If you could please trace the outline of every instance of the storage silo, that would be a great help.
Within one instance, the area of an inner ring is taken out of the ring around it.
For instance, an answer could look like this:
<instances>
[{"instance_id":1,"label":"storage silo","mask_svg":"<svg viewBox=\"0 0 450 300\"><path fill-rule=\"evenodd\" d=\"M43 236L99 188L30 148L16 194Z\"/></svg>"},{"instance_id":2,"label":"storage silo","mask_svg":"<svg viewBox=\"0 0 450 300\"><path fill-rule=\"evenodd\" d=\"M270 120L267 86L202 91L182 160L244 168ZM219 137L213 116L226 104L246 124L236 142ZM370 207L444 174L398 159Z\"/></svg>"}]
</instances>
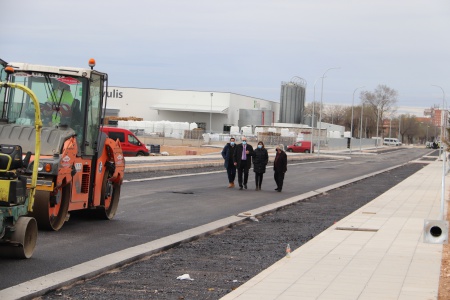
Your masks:
<instances>
[{"instance_id":1,"label":"storage silo","mask_svg":"<svg viewBox=\"0 0 450 300\"><path fill-rule=\"evenodd\" d=\"M280 122L283 123L301 124L303 122L302 117L303 117L305 100L306 86L306 81L302 78L298 77L294 77L288 82L282 82L281 88L280 105Z\"/></svg>"}]
</instances>

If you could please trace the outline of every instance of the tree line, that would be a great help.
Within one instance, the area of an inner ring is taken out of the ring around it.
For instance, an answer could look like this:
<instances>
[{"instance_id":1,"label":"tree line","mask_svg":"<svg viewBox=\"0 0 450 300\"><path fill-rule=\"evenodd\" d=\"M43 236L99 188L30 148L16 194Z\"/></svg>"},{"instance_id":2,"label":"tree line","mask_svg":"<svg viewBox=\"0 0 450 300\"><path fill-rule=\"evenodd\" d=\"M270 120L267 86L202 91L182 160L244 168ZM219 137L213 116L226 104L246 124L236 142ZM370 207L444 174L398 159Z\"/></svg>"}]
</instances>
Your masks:
<instances>
[{"instance_id":1,"label":"tree line","mask_svg":"<svg viewBox=\"0 0 450 300\"><path fill-rule=\"evenodd\" d=\"M405 114L397 115L397 103L398 92L395 90L385 85L378 85L374 91L360 91L358 99L359 104L351 106L339 105L322 105L322 122L344 126L346 131L352 131L351 136L355 138L390 137L400 139L402 143L424 143L428 141L433 141L437 140L440 134L440 127L432 124L431 118L427 121L420 120L418 117L412 114ZM315 120L319 123L320 102L311 102L306 104L304 112L305 116L312 116L314 111ZM352 121L352 113L353 115L353 124Z\"/></svg>"}]
</instances>

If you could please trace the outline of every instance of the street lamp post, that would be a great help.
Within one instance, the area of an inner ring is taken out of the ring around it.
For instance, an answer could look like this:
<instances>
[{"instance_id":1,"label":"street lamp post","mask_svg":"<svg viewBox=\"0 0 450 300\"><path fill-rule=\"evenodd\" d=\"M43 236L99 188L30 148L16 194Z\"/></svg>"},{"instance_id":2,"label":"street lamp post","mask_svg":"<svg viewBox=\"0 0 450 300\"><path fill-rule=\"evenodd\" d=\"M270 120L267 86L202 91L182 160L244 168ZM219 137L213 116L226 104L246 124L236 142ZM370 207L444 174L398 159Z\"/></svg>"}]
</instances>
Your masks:
<instances>
[{"instance_id":1,"label":"street lamp post","mask_svg":"<svg viewBox=\"0 0 450 300\"><path fill-rule=\"evenodd\" d=\"M313 153L313 146L314 128L315 110L315 103L316 99L315 90L316 84L318 80L320 77L316 79L314 83L313 103L312 112L311 129L311 140L310 149L310 153Z\"/></svg>"},{"instance_id":2,"label":"street lamp post","mask_svg":"<svg viewBox=\"0 0 450 300\"><path fill-rule=\"evenodd\" d=\"M213 93L210 93L211 99L210 105L211 103L210 110L210 133L212 133L212 101Z\"/></svg>"},{"instance_id":3,"label":"street lamp post","mask_svg":"<svg viewBox=\"0 0 450 300\"><path fill-rule=\"evenodd\" d=\"M441 146L443 144L444 137L445 135L444 120L444 116L445 98L445 93L442 87L437 85L433 85L431 86L437 87L441 89L443 93L442 105L441 114L441 145L440 144L439 147L439 155L440 157L442 153L441 149Z\"/></svg>"},{"instance_id":4,"label":"street lamp post","mask_svg":"<svg viewBox=\"0 0 450 300\"><path fill-rule=\"evenodd\" d=\"M360 141L360 151L362 154L362 131L363 115L364 104L362 101L361 106L361 112L360 129L359 135Z\"/></svg>"},{"instance_id":5,"label":"street lamp post","mask_svg":"<svg viewBox=\"0 0 450 300\"><path fill-rule=\"evenodd\" d=\"M340 69L340 67L334 67L326 70L323 74L321 78L321 100L320 105L319 122L319 135L318 152L318 156L320 156L320 149L321 131L322 125L321 127L322 116L322 112L323 94L323 80L327 72L333 69Z\"/></svg>"},{"instance_id":6,"label":"street lamp post","mask_svg":"<svg viewBox=\"0 0 450 300\"><path fill-rule=\"evenodd\" d=\"M377 104L377 117L376 134L377 132L376 136L377 140L376 138L376 150L378 147L379 136L378 138L379 131L379 108Z\"/></svg>"},{"instance_id":7,"label":"street lamp post","mask_svg":"<svg viewBox=\"0 0 450 300\"><path fill-rule=\"evenodd\" d=\"M389 134L389 138L391 138L391 134L392 124L392 114L390 117L390 121Z\"/></svg>"},{"instance_id":8,"label":"street lamp post","mask_svg":"<svg viewBox=\"0 0 450 300\"><path fill-rule=\"evenodd\" d=\"M440 216L440 220L445 220L444 213L444 209L445 189L445 177L446 171L445 173L446 158L446 154L442 152L443 167L441 191L441 203ZM443 93L443 98L441 114L441 144L439 147L439 152L441 156L441 146L442 145L445 134L444 121L444 117L445 97L445 93L442 87L437 85L431 85L441 89Z\"/></svg>"},{"instance_id":9,"label":"street lamp post","mask_svg":"<svg viewBox=\"0 0 450 300\"><path fill-rule=\"evenodd\" d=\"M353 118L354 108L354 100L355 92L359 89L365 87L363 86L359 87L358 87L354 90L353 95L352 102L351 119L350 137L351 140L353 137L353 120L354 116ZM350 143L350 154L352 150L351 147L351 141Z\"/></svg>"}]
</instances>

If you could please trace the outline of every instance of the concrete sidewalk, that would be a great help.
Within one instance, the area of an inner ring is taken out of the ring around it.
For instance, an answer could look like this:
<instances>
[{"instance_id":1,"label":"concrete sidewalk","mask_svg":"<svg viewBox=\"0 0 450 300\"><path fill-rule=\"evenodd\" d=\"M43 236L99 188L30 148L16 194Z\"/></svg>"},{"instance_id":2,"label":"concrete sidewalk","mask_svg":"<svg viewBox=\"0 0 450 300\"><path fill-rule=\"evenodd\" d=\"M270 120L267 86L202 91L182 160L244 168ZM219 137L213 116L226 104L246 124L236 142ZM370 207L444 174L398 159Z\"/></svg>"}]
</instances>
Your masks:
<instances>
[{"instance_id":1,"label":"concrete sidewalk","mask_svg":"<svg viewBox=\"0 0 450 300\"><path fill-rule=\"evenodd\" d=\"M408 299L437 299L443 244L424 243L424 220L438 220L440 216L442 181L442 162L435 161L334 225L307 243L259 274L223 298L223 300L240 299L250 300L255 299L303 299L346 299ZM448 207L445 200L445 212Z\"/></svg>"}]
</instances>

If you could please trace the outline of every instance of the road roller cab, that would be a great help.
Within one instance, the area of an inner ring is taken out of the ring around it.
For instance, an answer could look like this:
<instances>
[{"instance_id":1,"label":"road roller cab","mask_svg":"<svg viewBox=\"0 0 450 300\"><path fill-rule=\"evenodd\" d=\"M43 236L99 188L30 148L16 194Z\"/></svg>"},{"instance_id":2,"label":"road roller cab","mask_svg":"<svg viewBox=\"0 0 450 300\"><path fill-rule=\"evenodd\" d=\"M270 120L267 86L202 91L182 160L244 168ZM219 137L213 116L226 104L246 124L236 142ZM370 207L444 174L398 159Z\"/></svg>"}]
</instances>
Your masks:
<instances>
[{"instance_id":1,"label":"road roller cab","mask_svg":"<svg viewBox=\"0 0 450 300\"><path fill-rule=\"evenodd\" d=\"M40 141L40 160L37 166L38 174L34 207L29 216L36 218L39 229L59 230L69 218L71 211L82 210L89 210L94 216L106 219L112 219L116 213L125 166L121 145L101 131L101 119L106 107L107 83L107 74L94 70L95 62L92 58L89 63L90 68L56 67L12 62L7 65L15 71L7 76L9 82L26 86L36 94L42 118L42 137ZM35 105L28 95L20 90L3 87L0 91L0 143L21 146L23 153L31 152L30 162L24 169L28 189L31 184L30 178L35 164L34 147L36 129L33 125Z\"/></svg>"}]
</instances>

